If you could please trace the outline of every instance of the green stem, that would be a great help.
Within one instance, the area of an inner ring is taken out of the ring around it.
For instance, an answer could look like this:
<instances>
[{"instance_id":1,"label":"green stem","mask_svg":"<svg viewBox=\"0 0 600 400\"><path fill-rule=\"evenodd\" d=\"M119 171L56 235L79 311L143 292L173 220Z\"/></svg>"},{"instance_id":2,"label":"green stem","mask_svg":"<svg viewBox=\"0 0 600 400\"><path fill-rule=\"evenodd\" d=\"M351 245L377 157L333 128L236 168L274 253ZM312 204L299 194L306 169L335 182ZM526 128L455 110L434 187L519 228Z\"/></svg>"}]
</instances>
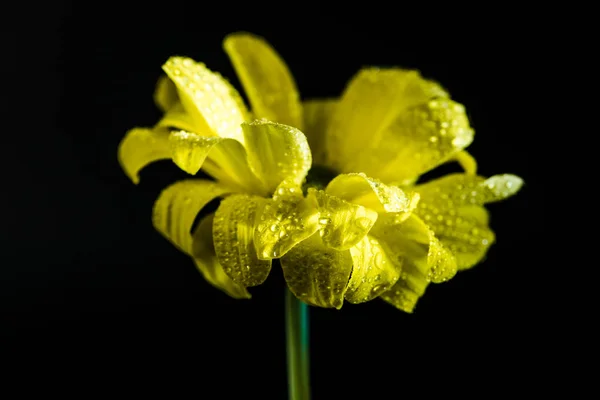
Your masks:
<instances>
[{"instance_id":1,"label":"green stem","mask_svg":"<svg viewBox=\"0 0 600 400\"><path fill-rule=\"evenodd\" d=\"M289 400L310 400L309 358L309 341L308 308L306 304L300 301L286 288L286 300L285 302L286 322L287 354L288 360L288 378Z\"/></svg>"}]
</instances>

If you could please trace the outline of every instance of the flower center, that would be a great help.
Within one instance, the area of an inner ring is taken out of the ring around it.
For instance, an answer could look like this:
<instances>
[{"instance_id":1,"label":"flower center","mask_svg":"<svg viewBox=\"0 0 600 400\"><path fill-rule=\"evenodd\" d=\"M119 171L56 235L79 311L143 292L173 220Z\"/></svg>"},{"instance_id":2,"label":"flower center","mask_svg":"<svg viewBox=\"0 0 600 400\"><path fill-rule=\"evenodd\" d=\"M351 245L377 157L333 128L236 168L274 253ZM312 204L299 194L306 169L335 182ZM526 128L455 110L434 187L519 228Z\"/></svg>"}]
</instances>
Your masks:
<instances>
[{"instance_id":1,"label":"flower center","mask_svg":"<svg viewBox=\"0 0 600 400\"><path fill-rule=\"evenodd\" d=\"M333 180L338 174L336 171L329 167L324 166L320 165L313 165L308 172L305 183L302 188L304 193L309 188L313 188L323 190L331 180Z\"/></svg>"}]
</instances>

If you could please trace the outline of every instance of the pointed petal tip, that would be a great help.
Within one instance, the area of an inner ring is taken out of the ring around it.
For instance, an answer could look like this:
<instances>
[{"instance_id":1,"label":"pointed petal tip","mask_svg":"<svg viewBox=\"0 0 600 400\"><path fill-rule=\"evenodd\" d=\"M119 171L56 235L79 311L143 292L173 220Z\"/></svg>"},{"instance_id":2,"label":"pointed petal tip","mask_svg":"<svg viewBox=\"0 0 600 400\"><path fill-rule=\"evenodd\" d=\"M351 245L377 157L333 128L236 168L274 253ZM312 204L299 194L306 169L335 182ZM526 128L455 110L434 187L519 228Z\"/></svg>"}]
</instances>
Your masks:
<instances>
[{"instance_id":1,"label":"pointed petal tip","mask_svg":"<svg viewBox=\"0 0 600 400\"><path fill-rule=\"evenodd\" d=\"M524 185L524 180L520 177L516 175L510 174L502 174L500 175L495 175L485 180L484 183L485 186L492 191L492 193L500 199L504 199L516 194Z\"/></svg>"}]
</instances>

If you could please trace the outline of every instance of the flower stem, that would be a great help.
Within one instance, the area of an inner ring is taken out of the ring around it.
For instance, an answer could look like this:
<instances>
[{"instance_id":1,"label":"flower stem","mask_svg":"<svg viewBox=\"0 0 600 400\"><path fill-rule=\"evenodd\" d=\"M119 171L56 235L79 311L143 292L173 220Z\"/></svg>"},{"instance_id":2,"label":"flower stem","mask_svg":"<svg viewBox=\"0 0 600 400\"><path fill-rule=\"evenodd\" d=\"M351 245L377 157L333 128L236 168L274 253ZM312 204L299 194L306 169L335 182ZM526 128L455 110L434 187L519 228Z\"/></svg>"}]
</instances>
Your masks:
<instances>
[{"instance_id":1,"label":"flower stem","mask_svg":"<svg viewBox=\"0 0 600 400\"><path fill-rule=\"evenodd\" d=\"M285 303L286 321L287 354L288 362L288 378L289 400L310 400L309 358L309 327L308 308L306 304L300 301L286 288L286 299Z\"/></svg>"}]
</instances>

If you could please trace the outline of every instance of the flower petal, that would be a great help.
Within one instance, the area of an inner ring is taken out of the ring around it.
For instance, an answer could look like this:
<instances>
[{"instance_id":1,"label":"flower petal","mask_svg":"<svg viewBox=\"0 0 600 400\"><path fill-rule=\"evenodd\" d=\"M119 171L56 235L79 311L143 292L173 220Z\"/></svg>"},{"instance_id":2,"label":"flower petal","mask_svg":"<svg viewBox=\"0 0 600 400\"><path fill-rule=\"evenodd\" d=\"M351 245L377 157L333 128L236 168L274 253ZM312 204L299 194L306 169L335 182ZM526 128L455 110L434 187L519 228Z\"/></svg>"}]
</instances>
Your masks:
<instances>
[{"instance_id":1,"label":"flower petal","mask_svg":"<svg viewBox=\"0 0 600 400\"><path fill-rule=\"evenodd\" d=\"M191 254L197 267L207 281L214 286L236 299L250 299L251 295L244 287L234 282L225 272L218 260L214 249L212 228L214 217L214 213L202 219L193 234L193 241Z\"/></svg>"},{"instance_id":2,"label":"flower petal","mask_svg":"<svg viewBox=\"0 0 600 400\"><path fill-rule=\"evenodd\" d=\"M233 281L246 287L259 285L265 281L271 269L271 260L258 260L254 242L254 233L256 225L256 213L264 200L259 197L239 194L230 196L223 200L216 212L213 224L213 234L216 253L219 261L223 266L226 273Z\"/></svg>"},{"instance_id":3,"label":"flower petal","mask_svg":"<svg viewBox=\"0 0 600 400\"><path fill-rule=\"evenodd\" d=\"M303 197L301 188L289 181L284 181L276 190L272 200L267 201L261 211L255 234L255 244L259 259L269 259L281 257L287 253L293 246L315 233L319 227L319 213L316 205L308 199Z\"/></svg>"},{"instance_id":4,"label":"flower petal","mask_svg":"<svg viewBox=\"0 0 600 400\"><path fill-rule=\"evenodd\" d=\"M379 212L393 212L397 213L401 212L406 213L411 212L416 206L419 200L418 193L407 193L398 187L384 184L380 181L376 179L367 177L364 173L350 173L348 174L342 174L333 179L328 185L326 189L327 193L333 195L350 202L363 205Z\"/></svg>"},{"instance_id":5,"label":"flower petal","mask_svg":"<svg viewBox=\"0 0 600 400\"><path fill-rule=\"evenodd\" d=\"M162 128L156 128L152 129L144 128L134 128L126 133L119 145L118 152L118 159L121 166L125 173L135 184L139 184L139 171L149 164L155 161L171 158L168 142L169 134L169 130Z\"/></svg>"},{"instance_id":6,"label":"flower petal","mask_svg":"<svg viewBox=\"0 0 600 400\"><path fill-rule=\"evenodd\" d=\"M415 190L420 193L422 200L429 202L435 201L440 207L447 208L463 205L480 205L505 199L517 193L523 185L523 181L520 177L510 174L496 175L486 179L480 176L467 174L450 174L438 179L416 186Z\"/></svg>"},{"instance_id":7,"label":"flower petal","mask_svg":"<svg viewBox=\"0 0 600 400\"><path fill-rule=\"evenodd\" d=\"M282 269L289 288L297 298L311 305L328 308L341 309L352 269L352 258L349 251L338 251L324 245L319 234L315 233L307 239L301 242L289 251L281 260Z\"/></svg>"},{"instance_id":8,"label":"flower petal","mask_svg":"<svg viewBox=\"0 0 600 400\"><path fill-rule=\"evenodd\" d=\"M495 236L488 225L489 216L486 210L481 206L488 203L502 200L516 193L523 186L523 180L515 175L506 174L493 176L487 179L480 176L464 174L453 174L415 187L421 193L422 199L415 212L427 223L445 245L449 247L456 256L458 267L461 270L472 267L482 260L490 246L495 240Z\"/></svg>"},{"instance_id":9,"label":"flower petal","mask_svg":"<svg viewBox=\"0 0 600 400\"><path fill-rule=\"evenodd\" d=\"M326 132L339 99L316 99L303 102L304 127L303 131L307 138L312 154L313 160L313 164L318 165L326 165L327 161L326 146Z\"/></svg>"},{"instance_id":10,"label":"flower petal","mask_svg":"<svg viewBox=\"0 0 600 400\"><path fill-rule=\"evenodd\" d=\"M413 312L420 297L424 294L426 289L429 284L425 277L411 260L406 260L402 266L403 271L401 277L393 287L380 296L382 299L402 311L409 313Z\"/></svg>"},{"instance_id":11,"label":"flower petal","mask_svg":"<svg viewBox=\"0 0 600 400\"><path fill-rule=\"evenodd\" d=\"M165 114L158 123L157 126L166 128L170 128L192 132L198 131L198 126L194 120L184 109L181 103L178 102L172 106Z\"/></svg>"},{"instance_id":12,"label":"flower petal","mask_svg":"<svg viewBox=\"0 0 600 400\"><path fill-rule=\"evenodd\" d=\"M244 123L242 126L244 134L249 164L254 173L265 185L268 191L273 192L283 180L290 180L300 186L312 164L312 157L306 138L302 132L293 127L265 120L256 120L250 123Z\"/></svg>"},{"instance_id":13,"label":"flower petal","mask_svg":"<svg viewBox=\"0 0 600 400\"><path fill-rule=\"evenodd\" d=\"M199 180L188 180L180 181L170 186L163 190L154 204L152 218L154 226L160 233L186 254L190 255L192 251L192 240L191 229L194 221L199 212L211 201L218 197L231 192L231 189L210 181L197 179Z\"/></svg>"},{"instance_id":14,"label":"flower petal","mask_svg":"<svg viewBox=\"0 0 600 400\"><path fill-rule=\"evenodd\" d=\"M211 136L201 136L193 133L182 131L175 131L170 134L169 141L173 161L182 169L189 174L195 175L204 164L205 160L209 157L217 164L220 169L226 172L228 177L238 185L247 189L249 193L265 194L263 186L253 174L248 164L246 152L240 143L233 139Z\"/></svg>"},{"instance_id":15,"label":"flower petal","mask_svg":"<svg viewBox=\"0 0 600 400\"><path fill-rule=\"evenodd\" d=\"M357 245L351 248L350 251L353 261L353 267L351 276L348 285L348 289L345 295L345 299L352 303L360 303L372 300L391 288L399 279L401 272L401 264L393 263L389 260L384 250L378 240L373 237L365 236Z\"/></svg>"},{"instance_id":16,"label":"flower petal","mask_svg":"<svg viewBox=\"0 0 600 400\"><path fill-rule=\"evenodd\" d=\"M373 142L382 144L381 134L397 117L405 109L425 102L431 98L447 96L445 91L438 85L421 77L418 72L396 68L387 69L371 68L366 68L361 70L352 78L343 94L329 125L326 138L327 152L334 167L342 172L357 171L364 171L359 168L355 168L357 157Z\"/></svg>"},{"instance_id":17,"label":"flower petal","mask_svg":"<svg viewBox=\"0 0 600 400\"><path fill-rule=\"evenodd\" d=\"M456 272L456 262L452 254L440 245L439 241L433 236L431 230L418 217L411 215L407 220L400 224L396 224L390 214L382 217L372 231L372 235L377 236L390 259L394 264L402 266L402 273L394 286L379 297L401 310L409 313L413 312L418 300L423 294L431 281L438 282L446 280Z\"/></svg>"},{"instance_id":18,"label":"flower petal","mask_svg":"<svg viewBox=\"0 0 600 400\"><path fill-rule=\"evenodd\" d=\"M258 118L264 118L295 127L302 130L302 109L296 84L286 64L277 53L263 38L247 33L237 33L226 36L223 45L224 49L229 56L248 97L254 113Z\"/></svg>"},{"instance_id":19,"label":"flower petal","mask_svg":"<svg viewBox=\"0 0 600 400\"><path fill-rule=\"evenodd\" d=\"M350 203L339 198L328 194L325 191L309 188L307 198L314 198L320 212L319 223L321 227L320 233L323 244L337 250L347 250L354 246L365 237L378 218L377 212L357 204Z\"/></svg>"},{"instance_id":20,"label":"flower petal","mask_svg":"<svg viewBox=\"0 0 600 400\"><path fill-rule=\"evenodd\" d=\"M157 81L157 82L154 94L154 101L157 106L161 111L166 112L170 110L172 106L179 102L179 98L178 96L176 87L169 77L165 75L161 75Z\"/></svg>"},{"instance_id":21,"label":"flower petal","mask_svg":"<svg viewBox=\"0 0 600 400\"><path fill-rule=\"evenodd\" d=\"M399 224L394 214L381 214L377 224L371 229L371 235L377 238L385 249L387 254L394 262L402 263L404 259L412 260L427 280L437 283L447 281L457 273L457 266L455 257L438 239L425 223L413 214Z\"/></svg>"},{"instance_id":22,"label":"flower petal","mask_svg":"<svg viewBox=\"0 0 600 400\"><path fill-rule=\"evenodd\" d=\"M177 87L180 99L185 110L194 120L199 128L198 133L204 135L214 135L225 138L235 139L243 143L243 135L241 129L241 123L247 118L247 111L239 94L222 76L209 70L205 65L184 57L172 57L162 66L164 70Z\"/></svg>"},{"instance_id":23,"label":"flower petal","mask_svg":"<svg viewBox=\"0 0 600 400\"><path fill-rule=\"evenodd\" d=\"M376 176L384 182L400 181L418 176L441 164L453 155L465 148L473 141L474 133L469 124L464 106L444 97L432 100L401 113L397 117L381 134L378 142L374 140L369 148L361 152L355 159L355 168L368 174ZM373 160L382 160L377 163Z\"/></svg>"},{"instance_id":24,"label":"flower petal","mask_svg":"<svg viewBox=\"0 0 600 400\"><path fill-rule=\"evenodd\" d=\"M473 175L477 174L477 163L475 158L465 150L462 150L452 156L448 161L450 162L454 161L458 162L461 167L462 167L466 174Z\"/></svg>"}]
</instances>

